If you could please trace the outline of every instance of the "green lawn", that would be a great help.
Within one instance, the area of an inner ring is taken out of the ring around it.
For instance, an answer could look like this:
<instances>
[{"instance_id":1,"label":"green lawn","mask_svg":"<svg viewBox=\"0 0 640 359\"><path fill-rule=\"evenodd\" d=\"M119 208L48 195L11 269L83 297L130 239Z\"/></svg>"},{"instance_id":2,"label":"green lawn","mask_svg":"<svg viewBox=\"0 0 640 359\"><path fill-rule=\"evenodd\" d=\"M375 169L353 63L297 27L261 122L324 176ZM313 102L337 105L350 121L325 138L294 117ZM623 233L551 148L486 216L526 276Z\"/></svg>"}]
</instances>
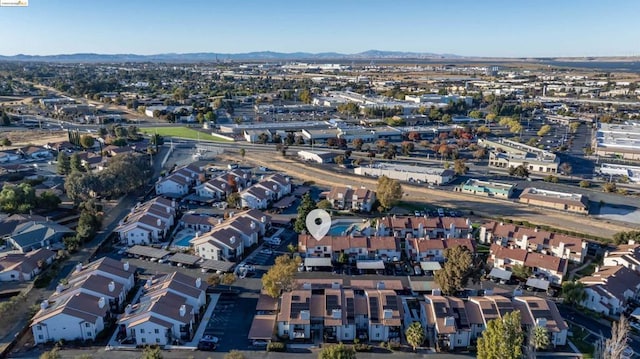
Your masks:
<instances>
[{"instance_id":1,"label":"green lawn","mask_svg":"<svg viewBox=\"0 0 640 359\"><path fill-rule=\"evenodd\" d=\"M213 136L207 133L198 131L190 128L184 127L150 127L148 128L140 128L140 131L147 134L158 134L164 137L173 137L189 139L218 142L229 142L229 141L219 138Z\"/></svg>"}]
</instances>

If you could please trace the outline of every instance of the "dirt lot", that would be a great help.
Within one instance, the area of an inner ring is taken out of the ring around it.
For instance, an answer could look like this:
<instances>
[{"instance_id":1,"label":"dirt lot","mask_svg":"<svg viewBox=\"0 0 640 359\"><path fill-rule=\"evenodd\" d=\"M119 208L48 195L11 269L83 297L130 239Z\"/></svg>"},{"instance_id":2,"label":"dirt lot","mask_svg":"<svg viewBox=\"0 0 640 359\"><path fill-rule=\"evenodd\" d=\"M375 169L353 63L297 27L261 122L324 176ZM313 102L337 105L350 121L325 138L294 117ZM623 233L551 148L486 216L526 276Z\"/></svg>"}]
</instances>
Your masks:
<instances>
[{"instance_id":1,"label":"dirt lot","mask_svg":"<svg viewBox=\"0 0 640 359\"><path fill-rule=\"evenodd\" d=\"M632 229L632 225L625 225L597 219L575 215L567 214L557 211L547 211L508 201L493 200L482 197L476 197L454 192L402 184L407 199L437 206L457 208L472 211L476 214L485 217L505 217L515 220L551 226L555 228L562 229L609 238L615 233ZM357 186L363 185L369 188L375 188L377 181L373 178L346 175L340 174L311 166L290 158L276 157L273 152L264 152L252 151L244 160L282 172L305 181L313 181L317 184L332 186L352 185ZM227 152L224 156L238 161L242 160L239 154Z\"/></svg>"},{"instance_id":2,"label":"dirt lot","mask_svg":"<svg viewBox=\"0 0 640 359\"><path fill-rule=\"evenodd\" d=\"M12 144L10 147L19 147L30 144L37 145L44 145L53 142L63 141L68 139L66 131L31 130L24 130L20 131L4 131L0 132L0 139L9 138Z\"/></svg>"}]
</instances>

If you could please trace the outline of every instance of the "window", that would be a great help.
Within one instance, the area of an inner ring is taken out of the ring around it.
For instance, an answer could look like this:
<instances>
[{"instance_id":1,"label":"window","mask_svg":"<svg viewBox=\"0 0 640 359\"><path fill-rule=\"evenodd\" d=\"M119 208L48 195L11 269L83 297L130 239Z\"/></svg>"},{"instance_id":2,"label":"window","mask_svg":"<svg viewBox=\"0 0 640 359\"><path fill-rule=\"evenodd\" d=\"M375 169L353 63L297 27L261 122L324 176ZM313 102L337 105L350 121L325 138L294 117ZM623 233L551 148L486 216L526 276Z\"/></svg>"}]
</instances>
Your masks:
<instances>
[{"instance_id":1,"label":"window","mask_svg":"<svg viewBox=\"0 0 640 359\"><path fill-rule=\"evenodd\" d=\"M146 343L146 338L142 337L144 338L141 338L141 342L144 343Z\"/></svg>"},{"instance_id":2,"label":"window","mask_svg":"<svg viewBox=\"0 0 640 359\"><path fill-rule=\"evenodd\" d=\"M91 331L90 333L89 331L87 334L88 337L91 337L92 335Z\"/></svg>"},{"instance_id":3,"label":"window","mask_svg":"<svg viewBox=\"0 0 640 359\"><path fill-rule=\"evenodd\" d=\"M157 339L156 337L155 342L159 344L160 343L160 339L158 337Z\"/></svg>"},{"instance_id":4,"label":"window","mask_svg":"<svg viewBox=\"0 0 640 359\"><path fill-rule=\"evenodd\" d=\"M90 327L90 323L85 323L85 327L88 328Z\"/></svg>"},{"instance_id":5,"label":"window","mask_svg":"<svg viewBox=\"0 0 640 359\"><path fill-rule=\"evenodd\" d=\"M159 334L159 329L154 329L154 333L157 334Z\"/></svg>"},{"instance_id":6,"label":"window","mask_svg":"<svg viewBox=\"0 0 640 359\"><path fill-rule=\"evenodd\" d=\"M140 331L141 334L144 334L145 333L145 329L143 328L141 328Z\"/></svg>"},{"instance_id":7,"label":"window","mask_svg":"<svg viewBox=\"0 0 640 359\"><path fill-rule=\"evenodd\" d=\"M38 339L41 340L43 339L43 335L39 334L41 335L38 335Z\"/></svg>"},{"instance_id":8,"label":"window","mask_svg":"<svg viewBox=\"0 0 640 359\"><path fill-rule=\"evenodd\" d=\"M40 331L41 329L42 331L42 326L41 325L37 325L36 328L36 330Z\"/></svg>"}]
</instances>

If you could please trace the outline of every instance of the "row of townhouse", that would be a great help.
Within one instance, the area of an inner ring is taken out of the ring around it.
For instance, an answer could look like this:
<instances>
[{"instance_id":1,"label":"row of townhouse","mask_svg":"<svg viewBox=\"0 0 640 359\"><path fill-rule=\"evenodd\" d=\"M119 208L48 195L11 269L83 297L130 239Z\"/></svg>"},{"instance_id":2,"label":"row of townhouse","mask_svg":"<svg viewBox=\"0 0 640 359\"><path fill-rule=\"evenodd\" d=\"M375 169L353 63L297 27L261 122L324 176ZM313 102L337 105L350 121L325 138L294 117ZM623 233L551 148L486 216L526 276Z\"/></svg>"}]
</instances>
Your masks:
<instances>
[{"instance_id":1,"label":"row of townhouse","mask_svg":"<svg viewBox=\"0 0 640 359\"><path fill-rule=\"evenodd\" d=\"M118 336L135 340L136 345L158 345L179 344L191 341L206 309L207 302L206 287L201 278L195 278L176 272L157 276L147 280L138 303L126 306L124 314L118 320Z\"/></svg>"},{"instance_id":2,"label":"row of townhouse","mask_svg":"<svg viewBox=\"0 0 640 359\"><path fill-rule=\"evenodd\" d=\"M597 267L595 272L590 276L584 277L578 280L585 285L586 298L581 304L590 309L608 315L616 315L625 311L630 300L640 299L640 245L632 241L628 244L618 245L617 247L606 252L603 259L603 266Z\"/></svg>"},{"instance_id":3,"label":"row of townhouse","mask_svg":"<svg viewBox=\"0 0 640 359\"><path fill-rule=\"evenodd\" d=\"M277 333L279 337L302 340L309 339L321 336L327 341L361 340L380 341L400 340L403 312L401 300L395 290L387 287L385 282L361 281L351 281L351 286L347 288L343 287L341 282L333 282L329 280L319 280L314 283L302 283L299 289L283 293L280 299L279 311L277 315ZM402 285L394 286L401 290Z\"/></svg>"},{"instance_id":4,"label":"row of townhouse","mask_svg":"<svg viewBox=\"0 0 640 359\"><path fill-rule=\"evenodd\" d=\"M278 200L291 193L292 189L290 178L279 174L274 174L264 177L257 183L239 192L240 193L241 205L242 208L258 209L266 209L273 203Z\"/></svg>"},{"instance_id":5,"label":"row of townhouse","mask_svg":"<svg viewBox=\"0 0 640 359\"><path fill-rule=\"evenodd\" d=\"M534 281L530 283L537 287L540 285L548 287L547 282L559 286L567 272L568 263L567 259L550 255L535 252L531 252L524 249L504 247L493 243L490 248L490 256L488 261L493 267L504 271L511 272L516 265L531 269L533 275L545 282L538 284Z\"/></svg>"},{"instance_id":6,"label":"row of townhouse","mask_svg":"<svg viewBox=\"0 0 640 359\"><path fill-rule=\"evenodd\" d=\"M414 217L392 215L394 216L383 217L377 220L376 233L382 236L393 236L401 238L407 238L409 234L411 237L420 238L428 237L433 238L465 238L470 236L473 231L469 218L453 217L434 217L422 216Z\"/></svg>"},{"instance_id":7,"label":"row of townhouse","mask_svg":"<svg viewBox=\"0 0 640 359\"><path fill-rule=\"evenodd\" d=\"M200 184L200 180L203 173L201 168L193 164L192 164L177 169L167 176L161 178L156 182L155 187L156 195L165 195L175 197L180 197L188 194L191 188Z\"/></svg>"},{"instance_id":8,"label":"row of townhouse","mask_svg":"<svg viewBox=\"0 0 640 359\"><path fill-rule=\"evenodd\" d=\"M574 263L582 263L587 255L587 241L581 238L542 230L535 228L528 228L511 224L499 222L489 222L482 225L479 230L479 242L485 244L495 244L505 247L516 248L562 258Z\"/></svg>"},{"instance_id":9,"label":"row of townhouse","mask_svg":"<svg viewBox=\"0 0 640 359\"><path fill-rule=\"evenodd\" d=\"M437 343L436 347L452 350L466 348L473 345L487 327L488 321L502 318L505 314L518 310L521 316L521 323L525 332L533 326L545 327L550 335L550 344L554 346L566 346L568 327L561 316L554 302L539 297L529 296L517 296L511 300L502 296L495 296L471 297L465 300L455 297L436 295L425 295L425 301L420 303L420 320L430 342Z\"/></svg>"},{"instance_id":10,"label":"row of townhouse","mask_svg":"<svg viewBox=\"0 0 640 359\"><path fill-rule=\"evenodd\" d=\"M371 212L373 204L376 202L376 193L364 187L354 189L349 186L345 187L333 187L326 197L326 199L330 202L333 209L340 210L350 210L358 212Z\"/></svg>"},{"instance_id":11,"label":"row of townhouse","mask_svg":"<svg viewBox=\"0 0 640 359\"><path fill-rule=\"evenodd\" d=\"M32 320L31 329L36 344L66 340L95 340L96 336L105 329L105 324L121 310L127 294L134 287L136 267L126 262L124 263L105 257L84 266L79 263L74 272L70 275L67 285L59 285L56 289L55 293L41 303L41 307Z\"/></svg>"},{"instance_id":12,"label":"row of townhouse","mask_svg":"<svg viewBox=\"0 0 640 359\"><path fill-rule=\"evenodd\" d=\"M216 201L222 201L226 200L228 195L235 191L237 191L242 188L245 188L251 184L251 177L250 173L241 169L234 169L217 176L216 176L205 182L197 186L195 189L197 196L207 199L210 199Z\"/></svg>"},{"instance_id":13,"label":"row of townhouse","mask_svg":"<svg viewBox=\"0 0 640 359\"><path fill-rule=\"evenodd\" d=\"M318 240L312 236L307 234L301 234L299 237L298 252L305 258L331 258L332 261L337 261L339 257L342 253L346 253L352 261L372 260L376 259L385 261L396 260L401 256L399 240L392 236L325 236Z\"/></svg>"},{"instance_id":14,"label":"row of townhouse","mask_svg":"<svg viewBox=\"0 0 640 359\"><path fill-rule=\"evenodd\" d=\"M157 197L149 201L137 204L125 218L121 220L118 226L114 231L118 234L121 241L126 241L129 246L138 245L148 245L165 239L170 229L174 224L176 213L176 202L161 197Z\"/></svg>"},{"instance_id":15,"label":"row of townhouse","mask_svg":"<svg viewBox=\"0 0 640 359\"><path fill-rule=\"evenodd\" d=\"M260 211L253 209L235 214L232 213L228 219L220 222L210 231L201 235L198 235L190 242L194 248L195 254L205 259L222 260L234 261L242 257L245 249L258 243L259 239L265 235L266 231L271 225L271 217Z\"/></svg>"},{"instance_id":16,"label":"row of townhouse","mask_svg":"<svg viewBox=\"0 0 640 359\"><path fill-rule=\"evenodd\" d=\"M53 262L56 258L56 252L46 249L41 248L24 254L20 253L10 253L0 258L0 282L9 281L31 281L45 267Z\"/></svg>"},{"instance_id":17,"label":"row of townhouse","mask_svg":"<svg viewBox=\"0 0 640 359\"><path fill-rule=\"evenodd\" d=\"M475 242L468 238L438 238L432 239L428 237L424 238L408 238L405 242L405 251L408 259L417 262L445 262L445 257L444 253L446 249L452 248L458 246L462 246L468 249L472 253L476 253Z\"/></svg>"}]
</instances>

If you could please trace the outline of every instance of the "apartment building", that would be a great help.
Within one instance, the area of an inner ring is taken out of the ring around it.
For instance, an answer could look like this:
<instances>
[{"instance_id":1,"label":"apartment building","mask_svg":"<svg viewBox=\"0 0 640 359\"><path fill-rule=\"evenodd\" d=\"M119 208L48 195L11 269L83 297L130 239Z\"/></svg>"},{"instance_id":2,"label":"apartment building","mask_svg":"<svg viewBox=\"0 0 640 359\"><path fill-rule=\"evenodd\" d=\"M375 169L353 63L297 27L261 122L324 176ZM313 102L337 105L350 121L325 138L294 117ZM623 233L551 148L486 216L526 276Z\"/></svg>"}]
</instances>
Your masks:
<instances>
[{"instance_id":1,"label":"apartment building","mask_svg":"<svg viewBox=\"0 0 640 359\"><path fill-rule=\"evenodd\" d=\"M529 228L512 224L492 221L482 225L479 230L479 242L486 244L495 244L506 247L511 247L554 256L556 257L563 258L575 263L582 263L586 257L587 251L587 241L581 238L542 230L538 228Z\"/></svg>"},{"instance_id":2,"label":"apartment building","mask_svg":"<svg viewBox=\"0 0 640 359\"><path fill-rule=\"evenodd\" d=\"M404 216L394 216L381 217L377 222L376 232L378 235L393 236L401 238L407 238L407 236L418 238L465 238L472 234L471 222L468 218L454 217L434 217L420 216L416 217Z\"/></svg>"},{"instance_id":3,"label":"apartment building","mask_svg":"<svg viewBox=\"0 0 640 359\"><path fill-rule=\"evenodd\" d=\"M125 218L120 221L114 232L118 233L121 241L126 241L129 246L138 245L147 245L164 240L167 235L169 230L174 224L176 213L176 205L175 201L162 198L163 197L157 197L149 201L143 203L137 204Z\"/></svg>"},{"instance_id":4,"label":"apartment building","mask_svg":"<svg viewBox=\"0 0 640 359\"><path fill-rule=\"evenodd\" d=\"M389 261L395 258L400 258L401 253L400 250L399 240L391 236L325 236L319 240L307 234L300 234L299 239L298 251L304 258L330 258L335 261L343 252L350 256L351 261L356 261L378 259L385 261Z\"/></svg>"},{"instance_id":5,"label":"apartment building","mask_svg":"<svg viewBox=\"0 0 640 359\"><path fill-rule=\"evenodd\" d=\"M560 285L564 276L566 275L568 264L567 260L559 257L533 252L529 252L524 249L503 247L493 243L490 248L490 257L488 261L493 267L512 272L512 268L517 265L531 269L534 276L545 283L539 283L535 281L528 282L527 285L539 287L541 285L547 287L539 288L547 290L549 284Z\"/></svg>"},{"instance_id":6,"label":"apartment building","mask_svg":"<svg viewBox=\"0 0 640 359\"><path fill-rule=\"evenodd\" d=\"M376 193L367 189L364 187L354 189L350 187L333 187L327 195L326 199L331 203L333 209L340 210L350 210L358 212L371 212L372 207L376 200Z\"/></svg>"},{"instance_id":7,"label":"apartment building","mask_svg":"<svg viewBox=\"0 0 640 359\"><path fill-rule=\"evenodd\" d=\"M580 304L590 309L608 315L616 315L621 313L625 310L630 299L638 299L640 292L640 273L632 269L621 266L605 266L601 267L597 267L595 272L591 276L580 278L579 281L585 285L586 299Z\"/></svg>"}]
</instances>

